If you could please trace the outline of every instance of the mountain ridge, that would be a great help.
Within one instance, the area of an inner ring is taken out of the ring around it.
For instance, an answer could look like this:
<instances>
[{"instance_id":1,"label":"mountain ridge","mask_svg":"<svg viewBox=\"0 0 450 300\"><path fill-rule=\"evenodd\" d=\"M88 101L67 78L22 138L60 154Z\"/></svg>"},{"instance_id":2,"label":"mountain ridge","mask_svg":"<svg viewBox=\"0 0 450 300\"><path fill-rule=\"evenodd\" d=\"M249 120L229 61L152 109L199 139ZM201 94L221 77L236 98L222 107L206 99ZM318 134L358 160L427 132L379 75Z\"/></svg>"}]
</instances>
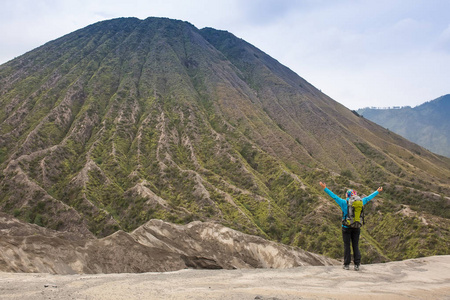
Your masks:
<instances>
[{"instance_id":1,"label":"mountain ridge","mask_svg":"<svg viewBox=\"0 0 450 300\"><path fill-rule=\"evenodd\" d=\"M337 261L296 248L269 241L259 237L247 235L213 223L195 221L185 225L177 225L159 220L151 220L130 233L118 231L102 239L67 232L63 233L21 222L5 214L0 213L1 231L4 237L1 242L2 246L0 252L0 272L46 273L63 275L70 274L88 274L166 272L190 268L199 269L273 268L289 268L310 265L338 265Z\"/></svg>"},{"instance_id":2,"label":"mountain ridge","mask_svg":"<svg viewBox=\"0 0 450 300\"><path fill-rule=\"evenodd\" d=\"M368 225L364 232L362 250L367 260L378 261L448 253L450 159L439 156L357 115L322 93L296 74L253 46L229 33L208 28L199 30L187 22L160 18L136 19L121 18L97 23L57 39L0 66L0 114L1 210L23 220L53 229L103 237L119 230L132 231L153 218L183 224L196 220L218 222L228 227L336 258L342 256L339 236L340 210L319 190L318 181L324 181L335 191L355 186L360 194L369 194L378 186L385 185L385 192L378 201L387 205L372 205L367 208L377 222ZM381 230L388 221L405 230L399 240L392 237L397 233ZM427 228L417 216L436 221ZM409 216L403 214L405 206L418 214ZM406 246L407 254L397 252Z\"/></svg>"},{"instance_id":3,"label":"mountain ridge","mask_svg":"<svg viewBox=\"0 0 450 300\"><path fill-rule=\"evenodd\" d=\"M450 125L448 121L447 114L450 110L450 95L445 95L435 99L424 103L415 107L402 107L394 109L379 109L367 108L359 109L357 112L367 118L420 145L438 154L450 157L450 137L448 133L450 130Z\"/></svg>"}]
</instances>

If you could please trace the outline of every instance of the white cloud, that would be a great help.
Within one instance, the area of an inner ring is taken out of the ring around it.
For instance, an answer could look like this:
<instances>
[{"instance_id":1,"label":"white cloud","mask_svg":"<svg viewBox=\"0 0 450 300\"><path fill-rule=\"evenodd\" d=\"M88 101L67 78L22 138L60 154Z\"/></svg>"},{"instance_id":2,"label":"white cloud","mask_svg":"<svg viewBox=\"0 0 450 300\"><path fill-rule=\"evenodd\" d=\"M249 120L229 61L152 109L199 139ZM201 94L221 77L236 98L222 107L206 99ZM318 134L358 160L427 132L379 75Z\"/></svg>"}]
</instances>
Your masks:
<instances>
[{"instance_id":1,"label":"white cloud","mask_svg":"<svg viewBox=\"0 0 450 300\"><path fill-rule=\"evenodd\" d=\"M436 49L442 51L444 51L450 53L450 24L449 24L446 29L441 32L436 43Z\"/></svg>"}]
</instances>

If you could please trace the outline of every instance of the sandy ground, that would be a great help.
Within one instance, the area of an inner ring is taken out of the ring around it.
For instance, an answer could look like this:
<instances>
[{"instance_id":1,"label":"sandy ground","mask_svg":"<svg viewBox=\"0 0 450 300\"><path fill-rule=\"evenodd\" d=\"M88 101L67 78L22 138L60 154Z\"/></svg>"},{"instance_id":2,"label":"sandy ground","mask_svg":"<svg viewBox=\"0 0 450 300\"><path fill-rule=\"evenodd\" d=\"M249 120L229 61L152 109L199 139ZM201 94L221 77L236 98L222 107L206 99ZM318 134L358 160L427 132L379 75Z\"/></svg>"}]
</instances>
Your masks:
<instances>
[{"instance_id":1,"label":"sandy ground","mask_svg":"<svg viewBox=\"0 0 450 300\"><path fill-rule=\"evenodd\" d=\"M382 264L364 265L358 273L352 269L348 271L336 266L311 266L288 269L207 270L196 270L188 269L174 272L158 273L94 275L61 275L10 273L0 273L0 299L170 299L342 299L450 299L450 256L431 257Z\"/></svg>"}]
</instances>

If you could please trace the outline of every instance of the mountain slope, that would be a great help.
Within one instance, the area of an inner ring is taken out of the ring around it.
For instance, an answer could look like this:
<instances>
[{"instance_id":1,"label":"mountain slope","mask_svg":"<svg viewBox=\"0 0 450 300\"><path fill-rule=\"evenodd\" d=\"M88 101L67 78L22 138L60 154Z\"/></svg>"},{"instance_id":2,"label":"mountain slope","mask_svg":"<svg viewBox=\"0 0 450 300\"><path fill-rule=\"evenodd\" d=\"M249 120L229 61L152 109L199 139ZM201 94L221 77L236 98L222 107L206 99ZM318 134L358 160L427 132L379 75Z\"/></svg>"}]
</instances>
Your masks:
<instances>
[{"instance_id":1,"label":"mountain slope","mask_svg":"<svg viewBox=\"0 0 450 300\"><path fill-rule=\"evenodd\" d=\"M208 28L199 30L187 22L156 18L140 19L126 18L97 23L55 40L0 66L0 88L1 210L28 222L54 229L104 237L120 229L130 232L151 219L159 219L184 224L194 220L215 221L232 228L337 258L342 256L338 207L319 190L318 181L324 181L337 193L350 186L367 195L382 184L386 192L367 208L373 218L363 233L365 260L378 261L423 255L448 254L449 244L450 159L436 155L355 114L322 93L296 74L253 46L229 33Z\"/></svg>"},{"instance_id":2,"label":"mountain slope","mask_svg":"<svg viewBox=\"0 0 450 300\"><path fill-rule=\"evenodd\" d=\"M445 156L450 157L450 121L448 117L450 110L450 95L443 96L413 108L409 107L404 107L396 109L380 109L366 108L358 110L358 113L372 121L434 152Z\"/></svg>"}]
</instances>

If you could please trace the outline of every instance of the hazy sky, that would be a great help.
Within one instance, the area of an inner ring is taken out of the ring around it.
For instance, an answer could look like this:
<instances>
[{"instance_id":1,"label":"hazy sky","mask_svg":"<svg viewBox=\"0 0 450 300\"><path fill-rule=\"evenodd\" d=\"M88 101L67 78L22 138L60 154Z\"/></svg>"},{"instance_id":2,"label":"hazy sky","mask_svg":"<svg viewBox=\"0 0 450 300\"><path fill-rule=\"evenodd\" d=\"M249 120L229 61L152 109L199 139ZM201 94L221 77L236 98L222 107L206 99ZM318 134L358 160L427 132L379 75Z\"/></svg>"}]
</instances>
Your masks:
<instances>
[{"instance_id":1,"label":"hazy sky","mask_svg":"<svg viewBox=\"0 0 450 300\"><path fill-rule=\"evenodd\" d=\"M370 106L414 106L450 93L450 1L445 0L276 0L70 0L0 0L0 65L47 42L96 22L119 17L136 17L143 19L151 16L164 17L188 21L198 28L209 27L228 31L252 44L276 59L337 101L352 109Z\"/></svg>"}]
</instances>

